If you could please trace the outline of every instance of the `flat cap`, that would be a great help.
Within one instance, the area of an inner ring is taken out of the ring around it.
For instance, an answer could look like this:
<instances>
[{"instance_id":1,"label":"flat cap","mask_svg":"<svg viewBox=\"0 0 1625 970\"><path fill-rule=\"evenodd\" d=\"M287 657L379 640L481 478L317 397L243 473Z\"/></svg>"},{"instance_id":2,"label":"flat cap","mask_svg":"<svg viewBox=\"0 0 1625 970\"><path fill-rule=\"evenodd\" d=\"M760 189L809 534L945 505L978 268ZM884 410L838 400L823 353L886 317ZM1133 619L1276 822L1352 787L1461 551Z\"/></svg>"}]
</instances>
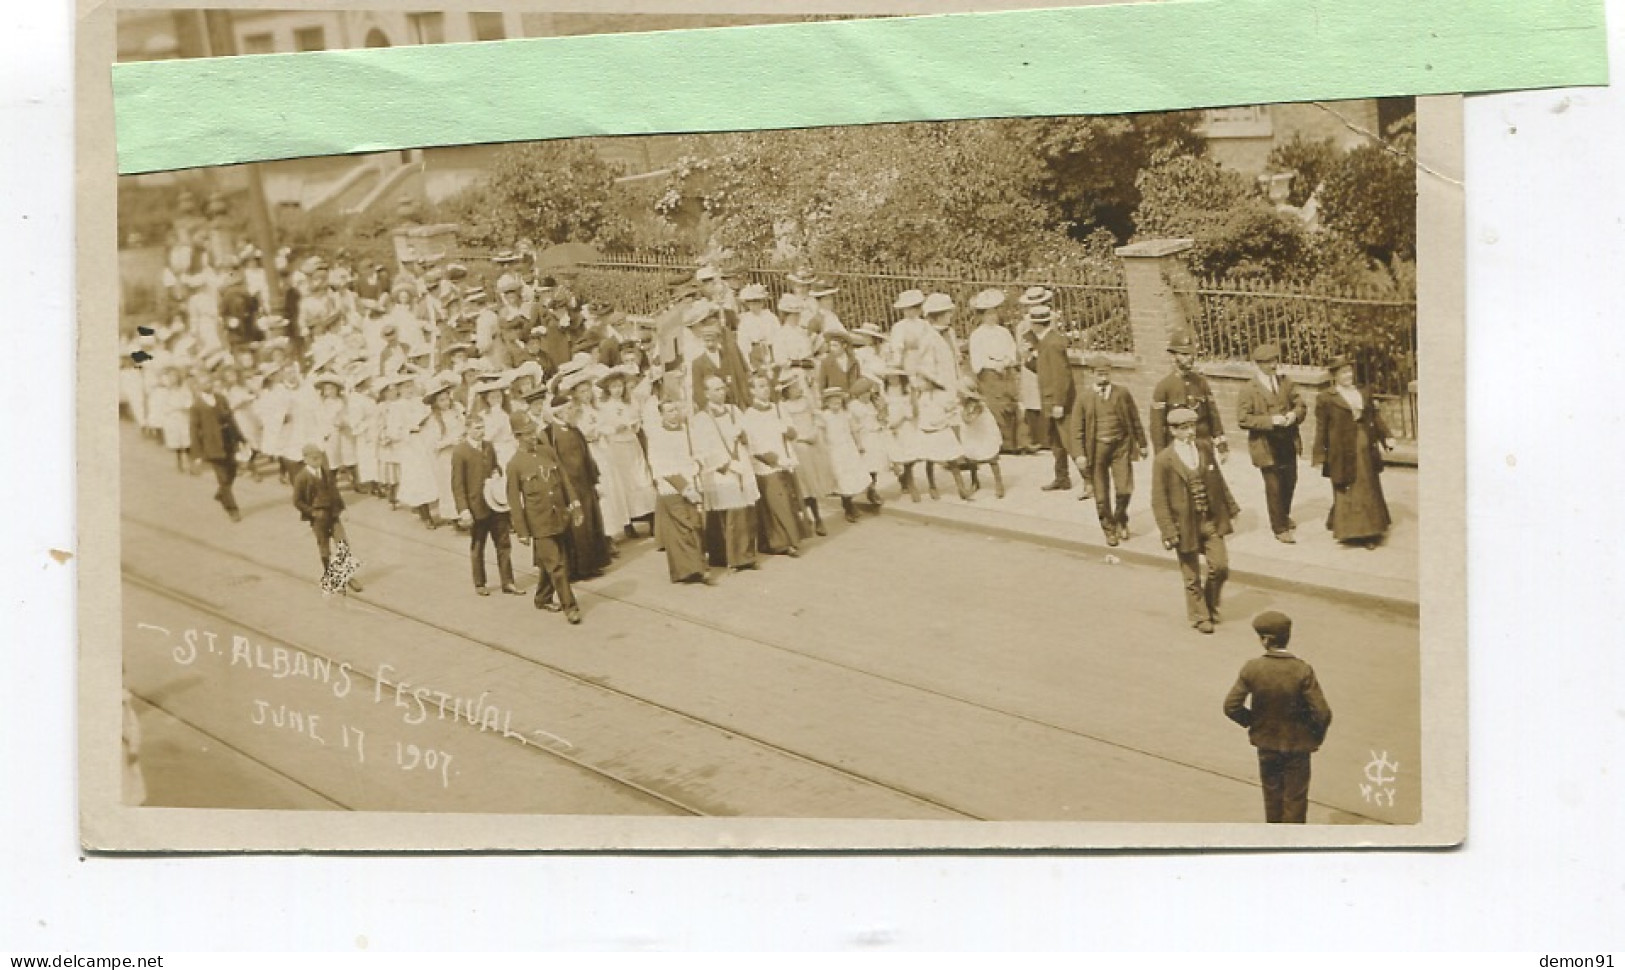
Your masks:
<instances>
[{"instance_id":1,"label":"flat cap","mask_svg":"<svg viewBox=\"0 0 1625 970\"><path fill-rule=\"evenodd\" d=\"M1290 637L1292 626L1290 617L1277 611L1267 611L1257 615L1252 621L1253 627L1260 636L1270 636L1279 641L1284 641Z\"/></svg>"}]
</instances>

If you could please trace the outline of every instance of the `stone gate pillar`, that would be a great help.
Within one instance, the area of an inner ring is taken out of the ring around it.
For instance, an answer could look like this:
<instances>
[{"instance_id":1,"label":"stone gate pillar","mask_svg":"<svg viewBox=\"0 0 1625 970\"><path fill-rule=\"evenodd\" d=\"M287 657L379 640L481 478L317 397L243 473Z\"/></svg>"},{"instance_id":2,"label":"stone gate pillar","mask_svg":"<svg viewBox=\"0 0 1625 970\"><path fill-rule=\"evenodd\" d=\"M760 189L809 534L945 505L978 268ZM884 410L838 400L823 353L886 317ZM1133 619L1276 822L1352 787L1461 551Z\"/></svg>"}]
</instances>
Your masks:
<instances>
[{"instance_id":1,"label":"stone gate pillar","mask_svg":"<svg viewBox=\"0 0 1625 970\"><path fill-rule=\"evenodd\" d=\"M1194 246L1192 238L1147 240L1118 248L1115 252L1123 264L1134 353L1141 363L1159 366L1170 336L1188 328L1189 323L1184 308L1176 292L1176 286L1193 286L1188 272L1178 256Z\"/></svg>"}]
</instances>

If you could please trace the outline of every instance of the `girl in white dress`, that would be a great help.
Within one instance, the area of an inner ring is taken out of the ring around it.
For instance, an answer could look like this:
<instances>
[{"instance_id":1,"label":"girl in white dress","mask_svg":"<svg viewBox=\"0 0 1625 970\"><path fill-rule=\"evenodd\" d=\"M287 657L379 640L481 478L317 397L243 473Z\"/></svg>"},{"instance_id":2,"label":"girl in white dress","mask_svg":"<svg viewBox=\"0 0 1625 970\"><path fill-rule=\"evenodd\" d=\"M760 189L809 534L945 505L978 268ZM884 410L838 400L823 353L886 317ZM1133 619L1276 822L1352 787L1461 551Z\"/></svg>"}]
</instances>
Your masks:
<instances>
[{"instance_id":1,"label":"girl in white dress","mask_svg":"<svg viewBox=\"0 0 1625 970\"><path fill-rule=\"evenodd\" d=\"M402 376L385 377L378 386L379 395L377 421L378 433L378 452L381 484L393 510L398 507L398 491L401 479L401 464L402 454L410 429L405 423L410 415L410 402L401 398L401 388L409 379Z\"/></svg>"},{"instance_id":2,"label":"girl in white dress","mask_svg":"<svg viewBox=\"0 0 1625 970\"><path fill-rule=\"evenodd\" d=\"M914 476L914 466L922 458L920 437L915 404L907 375L896 369L886 372L883 402L884 425L888 436L888 454L893 471L914 502L920 502L920 494Z\"/></svg>"},{"instance_id":3,"label":"girl in white dress","mask_svg":"<svg viewBox=\"0 0 1625 970\"><path fill-rule=\"evenodd\" d=\"M818 416L823 438L827 445L834 474L835 490L839 496L846 521L853 523L859 521L853 499L871 486L871 479L854 419L847 407L847 393L844 388L830 387L823 392L824 411Z\"/></svg>"},{"instance_id":4,"label":"girl in white dress","mask_svg":"<svg viewBox=\"0 0 1625 970\"><path fill-rule=\"evenodd\" d=\"M511 385L511 375L504 375L476 386L474 393L477 413L482 417L484 440L493 447L499 467L505 469L518 450L518 444L513 428L508 398L508 389Z\"/></svg>"},{"instance_id":5,"label":"girl in white dress","mask_svg":"<svg viewBox=\"0 0 1625 970\"><path fill-rule=\"evenodd\" d=\"M169 367L162 372L159 385L149 400L149 407L161 430L164 446L175 454L177 472L184 472L188 470L187 453L191 447L190 426L190 411L192 404L192 394L183 384L179 368Z\"/></svg>"},{"instance_id":6,"label":"girl in white dress","mask_svg":"<svg viewBox=\"0 0 1625 970\"><path fill-rule=\"evenodd\" d=\"M823 438L818 420L818 404L807 391L806 369L796 367L779 380L782 398L778 408L794 433L793 444L797 460L796 477L805 506L812 517L815 535L823 536L827 534L821 518L819 498L835 492L835 478L828 447Z\"/></svg>"},{"instance_id":7,"label":"girl in white dress","mask_svg":"<svg viewBox=\"0 0 1625 970\"><path fill-rule=\"evenodd\" d=\"M961 466L969 472L970 495L964 496L968 501L980 487L978 469L985 464L992 470L996 498L1004 499L1005 491L999 459L1002 443L1002 435L996 419L986 407L980 395L975 393L967 393L963 400L962 407L963 422L960 433L964 456Z\"/></svg>"},{"instance_id":8,"label":"girl in white dress","mask_svg":"<svg viewBox=\"0 0 1625 970\"><path fill-rule=\"evenodd\" d=\"M935 478L935 467L940 463L951 470L959 496L963 499L969 495L960 470L960 463L965 456L959 437L960 414L956 392L947 388L938 387L923 381L917 390L915 402L919 432L920 458L925 461L929 493L932 499L940 498Z\"/></svg>"},{"instance_id":9,"label":"girl in white dress","mask_svg":"<svg viewBox=\"0 0 1625 970\"><path fill-rule=\"evenodd\" d=\"M354 441L357 485L358 491L376 496L382 494L379 442L381 416L378 404L374 396L377 380L365 379L348 395L348 421Z\"/></svg>"},{"instance_id":10,"label":"girl in white dress","mask_svg":"<svg viewBox=\"0 0 1625 970\"><path fill-rule=\"evenodd\" d=\"M878 383L868 378L861 378L853 384L847 410L862 453L864 465L869 477L869 484L865 492L867 501L876 511L883 504L877 488L880 475L889 473L891 468L884 406Z\"/></svg>"},{"instance_id":11,"label":"girl in white dress","mask_svg":"<svg viewBox=\"0 0 1625 970\"><path fill-rule=\"evenodd\" d=\"M638 377L636 368L622 365L612 369L598 381L605 395L599 406L600 431L606 441L606 452L613 467L613 479L620 493L620 500L629 520L648 519L652 535L656 495L653 480L640 436L642 416L629 391L629 383ZM635 528L630 522L624 527L628 538L636 538Z\"/></svg>"}]
</instances>

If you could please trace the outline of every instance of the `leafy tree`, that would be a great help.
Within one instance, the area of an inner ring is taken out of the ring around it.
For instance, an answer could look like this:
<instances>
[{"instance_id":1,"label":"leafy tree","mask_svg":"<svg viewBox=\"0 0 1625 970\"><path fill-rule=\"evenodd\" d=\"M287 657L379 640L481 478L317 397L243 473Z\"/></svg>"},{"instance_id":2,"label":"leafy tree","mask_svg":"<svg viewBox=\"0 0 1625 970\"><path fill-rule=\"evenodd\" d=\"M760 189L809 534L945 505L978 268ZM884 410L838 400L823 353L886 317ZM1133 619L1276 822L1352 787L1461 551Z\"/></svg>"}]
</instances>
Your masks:
<instances>
[{"instance_id":1,"label":"leafy tree","mask_svg":"<svg viewBox=\"0 0 1625 970\"><path fill-rule=\"evenodd\" d=\"M1200 155L1205 143L1196 130L1201 118L1200 112L1165 112L1157 113L1024 119L1008 123L1008 137L1044 162L1043 188L1052 196L1063 217L1073 224L1073 235L1082 240L1095 230L1106 229L1120 242L1127 241L1135 231L1134 215L1141 202L1138 174L1159 156Z\"/></svg>"},{"instance_id":2,"label":"leafy tree","mask_svg":"<svg viewBox=\"0 0 1625 970\"><path fill-rule=\"evenodd\" d=\"M1339 153L1332 138L1316 140L1304 138L1301 133L1295 133L1291 141L1275 146L1269 155L1268 164L1273 169L1296 173L1286 202L1293 206L1303 206L1338 160Z\"/></svg>"},{"instance_id":3,"label":"leafy tree","mask_svg":"<svg viewBox=\"0 0 1625 970\"><path fill-rule=\"evenodd\" d=\"M1371 257L1391 267L1399 260L1414 261L1416 250L1416 194L1414 158L1414 115L1392 125L1387 145L1365 145L1348 152L1327 173L1321 192L1321 217L1326 226L1358 244Z\"/></svg>"},{"instance_id":4,"label":"leafy tree","mask_svg":"<svg viewBox=\"0 0 1625 970\"><path fill-rule=\"evenodd\" d=\"M761 253L778 262L809 260L818 263L948 267L958 263L993 269L1025 268L1039 263L1081 259L1083 250L1067 239L1064 221L1044 190L1046 171L1042 162L1009 134L1011 122L993 120L940 124L909 124L799 130L696 137L674 169L659 206L672 217L698 225L714 247L741 253Z\"/></svg>"},{"instance_id":5,"label":"leafy tree","mask_svg":"<svg viewBox=\"0 0 1625 970\"><path fill-rule=\"evenodd\" d=\"M600 157L591 144L561 140L508 145L498 154L489 175L444 204L445 216L460 225L460 237L469 245L493 249L511 245L515 239L529 238L541 244L581 241L607 246L624 245L632 229L627 218L617 211L612 198L620 169Z\"/></svg>"}]
</instances>

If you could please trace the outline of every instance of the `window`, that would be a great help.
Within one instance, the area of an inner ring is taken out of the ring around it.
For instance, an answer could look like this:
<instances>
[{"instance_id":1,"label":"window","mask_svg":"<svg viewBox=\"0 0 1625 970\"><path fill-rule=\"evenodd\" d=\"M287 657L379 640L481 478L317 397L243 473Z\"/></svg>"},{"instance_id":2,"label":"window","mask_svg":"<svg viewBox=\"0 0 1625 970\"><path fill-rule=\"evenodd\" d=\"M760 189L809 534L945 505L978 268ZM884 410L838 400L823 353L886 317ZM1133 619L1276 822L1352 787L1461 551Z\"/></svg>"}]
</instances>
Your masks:
<instances>
[{"instance_id":1,"label":"window","mask_svg":"<svg viewBox=\"0 0 1625 970\"><path fill-rule=\"evenodd\" d=\"M506 38L504 15L500 13L485 12L470 14L471 28L475 41L486 41L501 40Z\"/></svg>"},{"instance_id":2,"label":"window","mask_svg":"<svg viewBox=\"0 0 1625 970\"><path fill-rule=\"evenodd\" d=\"M321 25L294 30L294 37L295 50L302 52L326 50L325 31Z\"/></svg>"},{"instance_id":3,"label":"window","mask_svg":"<svg viewBox=\"0 0 1625 970\"><path fill-rule=\"evenodd\" d=\"M444 16L441 12L408 14L408 19L414 43L421 44L436 44L445 42Z\"/></svg>"},{"instance_id":4,"label":"window","mask_svg":"<svg viewBox=\"0 0 1625 970\"><path fill-rule=\"evenodd\" d=\"M273 35L268 32L245 35L242 39L241 54L269 54L275 51Z\"/></svg>"}]
</instances>

